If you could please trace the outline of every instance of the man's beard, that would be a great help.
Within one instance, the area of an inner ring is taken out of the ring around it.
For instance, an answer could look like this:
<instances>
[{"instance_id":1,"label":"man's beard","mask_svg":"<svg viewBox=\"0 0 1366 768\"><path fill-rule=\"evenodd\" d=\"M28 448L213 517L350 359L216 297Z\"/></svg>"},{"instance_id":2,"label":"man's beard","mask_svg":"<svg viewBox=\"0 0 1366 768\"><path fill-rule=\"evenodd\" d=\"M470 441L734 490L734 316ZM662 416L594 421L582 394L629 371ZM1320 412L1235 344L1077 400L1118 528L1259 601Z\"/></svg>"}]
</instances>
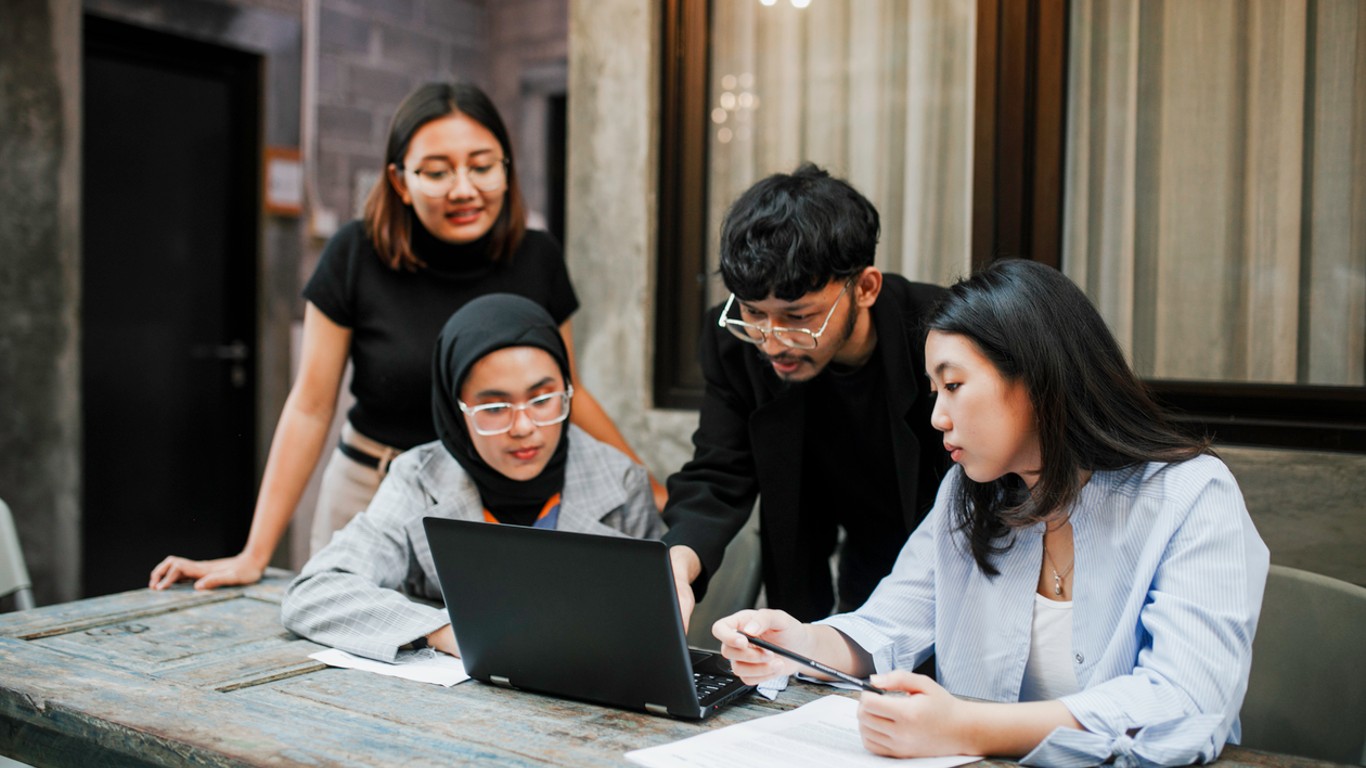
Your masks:
<instances>
[{"instance_id":1,"label":"man's beard","mask_svg":"<svg viewBox=\"0 0 1366 768\"><path fill-rule=\"evenodd\" d=\"M784 363L803 362L814 364L814 359L808 355L801 354L799 350L793 349L789 349L776 356L770 356L766 354L760 349L756 347L756 352L763 362L771 367L774 362ZM774 369L775 374L781 379L788 380L788 377L781 374Z\"/></svg>"},{"instance_id":2,"label":"man's beard","mask_svg":"<svg viewBox=\"0 0 1366 768\"><path fill-rule=\"evenodd\" d=\"M771 367L774 362L783 363L803 362L814 365L815 361L813 357L803 353L811 351L787 347L780 355L770 356L763 352L762 348L756 346L755 350L761 359ZM831 339L827 336L823 336L819 341L828 341L837 345L835 348L836 352L849 341L856 327L858 316L857 307L851 306L841 333L837 339ZM782 380L792 380L779 373L775 372ZM824 370L824 366L819 370L815 371L812 378ZM824 364L828 366L830 359Z\"/></svg>"}]
</instances>

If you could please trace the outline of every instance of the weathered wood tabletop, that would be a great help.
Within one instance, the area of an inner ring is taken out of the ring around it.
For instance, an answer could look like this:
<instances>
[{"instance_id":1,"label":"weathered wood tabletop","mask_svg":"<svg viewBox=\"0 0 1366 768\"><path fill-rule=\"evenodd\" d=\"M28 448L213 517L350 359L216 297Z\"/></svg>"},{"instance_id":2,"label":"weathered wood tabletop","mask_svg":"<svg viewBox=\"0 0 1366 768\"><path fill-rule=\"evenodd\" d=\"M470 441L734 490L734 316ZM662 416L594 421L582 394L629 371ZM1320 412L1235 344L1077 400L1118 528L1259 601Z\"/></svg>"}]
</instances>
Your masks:
<instances>
[{"instance_id":1,"label":"weathered wood tabletop","mask_svg":"<svg viewBox=\"0 0 1366 768\"><path fill-rule=\"evenodd\" d=\"M307 657L321 647L290 634L279 623L279 603L289 574L273 571L261 585L199 593L185 586L165 592L137 591L0 615L0 753L39 766L155 765L162 766L381 766L396 765L593 766L628 765L624 753L791 708L833 691L829 688L797 683L772 703L753 696L702 725L498 688L471 681L449 688L356 671L329 668ZM1229 747L1219 764L1230 766L1316 765L1312 762Z\"/></svg>"}]
</instances>

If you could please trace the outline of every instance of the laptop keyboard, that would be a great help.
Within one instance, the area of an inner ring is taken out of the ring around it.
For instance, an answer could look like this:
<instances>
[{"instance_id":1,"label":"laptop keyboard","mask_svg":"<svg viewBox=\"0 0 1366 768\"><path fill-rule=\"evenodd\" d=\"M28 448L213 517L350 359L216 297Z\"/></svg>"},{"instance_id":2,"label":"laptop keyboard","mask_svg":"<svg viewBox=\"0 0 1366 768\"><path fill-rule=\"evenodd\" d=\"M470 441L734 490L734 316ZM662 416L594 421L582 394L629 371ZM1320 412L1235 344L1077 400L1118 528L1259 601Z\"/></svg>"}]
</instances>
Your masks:
<instances>
[{"instance_id":1,"label":"laptop keyboard","mask_svg":"<svg viewBox=\"0 0 1366 768\"><path fill-rule=\"evenodd\" d=\"M733 678L699 673L694 673L694 682L699 702L705 703L733 680Z\"/></svg>"}]
</instances>

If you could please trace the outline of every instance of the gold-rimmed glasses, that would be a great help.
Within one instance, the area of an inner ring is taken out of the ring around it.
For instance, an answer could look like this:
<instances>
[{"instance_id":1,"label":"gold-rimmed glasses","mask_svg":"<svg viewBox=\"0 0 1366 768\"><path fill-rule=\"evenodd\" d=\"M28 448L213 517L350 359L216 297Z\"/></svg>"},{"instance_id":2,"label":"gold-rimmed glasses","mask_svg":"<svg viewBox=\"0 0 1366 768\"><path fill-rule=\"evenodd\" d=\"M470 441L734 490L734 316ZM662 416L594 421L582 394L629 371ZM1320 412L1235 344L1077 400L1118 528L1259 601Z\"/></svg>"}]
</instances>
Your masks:
<instances>
[{"instance_id":1,"label":"gold-rimmed glasses","mask_svg":"<svg viewBox=\"0 0 1366 768\"><path fill-rule=\"evenodd\" d=\"M802 328L787 328L770 324L766 327L746 322L729 316L736 297L732 292L718 320L718 326L722 327L741 340L756 345L764 344L769 334L788 347L799 349L814 349L829 323L836 308L854 280L856 276L847 280L831 307L819 329L814 331Z\"/></svg>"},{"instance_id":2,"label":"gold-rimmed glasses","mask_svg":"<svg viewBox=\"0 0 1366 768\"><path fill-rule=\"evenodd\" d=\"M504 157L496 160L478 160L468 165L455 165L443 160L424 160L417 168L403 168L414 191L426 197L433 198L447 197L456 186L461 175L475 188L483 192L494 192L504 188L507 182L508 158Z\"/></svg>"}]
</instances>

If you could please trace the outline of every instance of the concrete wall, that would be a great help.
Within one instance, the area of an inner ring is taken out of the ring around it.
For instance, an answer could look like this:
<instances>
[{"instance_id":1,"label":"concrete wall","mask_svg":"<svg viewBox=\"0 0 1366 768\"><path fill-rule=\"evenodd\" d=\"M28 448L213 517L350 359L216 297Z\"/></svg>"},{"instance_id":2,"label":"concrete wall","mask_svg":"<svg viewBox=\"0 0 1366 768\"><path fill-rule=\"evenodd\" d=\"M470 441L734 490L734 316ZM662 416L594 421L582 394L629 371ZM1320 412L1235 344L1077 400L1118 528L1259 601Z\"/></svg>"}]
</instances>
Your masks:
<instances>
[{"instance_id":1,"label":"concrete wall","mask_svg":"<svg viewBox=\"0 0 1366 768\"><path fill-rule=\"evenodd\" d=\"M70 43L81 35L79 0L6 0L0 25L0 203L0 457L0 495L13 510L38 602L51 602L76 598L79 583L81 459L79 340L79 271L80 47Z\"/></svg>"},{"instance_id":2,"label":"concrete wall","mask_svg":"<svg viewBox=\"0 0 1366 768\"><path fill-rule=\"evenodd\" d=\"M658 54L659 4L651 0L570 0L568 200L566 250L583 309L574 318L576 348L582 378L656 476L663 479L691 456L690 436L698 421L696 412L654 409L650 393L653 359L658 117Z\"/></svg>"}]
</instances>

